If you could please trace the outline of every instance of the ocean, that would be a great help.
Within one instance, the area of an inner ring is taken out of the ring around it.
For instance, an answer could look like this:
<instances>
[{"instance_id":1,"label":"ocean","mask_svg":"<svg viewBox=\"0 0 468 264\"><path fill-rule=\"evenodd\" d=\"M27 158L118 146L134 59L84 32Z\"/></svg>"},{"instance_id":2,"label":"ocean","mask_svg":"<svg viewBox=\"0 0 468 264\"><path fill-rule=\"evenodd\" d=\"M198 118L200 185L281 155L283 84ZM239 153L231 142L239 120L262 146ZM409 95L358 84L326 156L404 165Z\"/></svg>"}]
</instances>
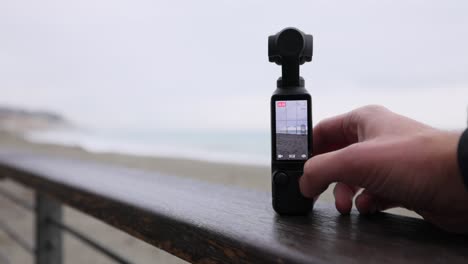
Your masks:
<instances>
[{"instance_id":1,"label":"ocean","mask_svg":"<svg viewBox=\"0 0 468 264\"><path fill-rule=\"evenodd\" d=\"M56 144L60 145L81 147L87 151L97 153L115 153L145 156L180 158L215 162L260 165L268 165L270 161L270 132L266 130L262 131L239 131L193 130L165 131L131 130L121 131L123 130L89 129L59 129L57 130L35 131L24 134L25 138L31 142Z\"/></svg>"}]
</instances>

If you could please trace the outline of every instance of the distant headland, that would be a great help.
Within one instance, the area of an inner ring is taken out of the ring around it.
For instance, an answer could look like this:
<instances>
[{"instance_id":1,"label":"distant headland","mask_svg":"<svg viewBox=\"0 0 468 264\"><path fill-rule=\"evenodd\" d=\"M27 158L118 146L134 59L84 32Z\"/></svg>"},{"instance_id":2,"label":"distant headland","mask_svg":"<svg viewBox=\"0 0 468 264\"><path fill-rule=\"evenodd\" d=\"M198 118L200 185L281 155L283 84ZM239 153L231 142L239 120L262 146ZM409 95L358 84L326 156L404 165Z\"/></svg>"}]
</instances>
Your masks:
<instances>
[{"instance_id":1,"label":"distant headland","mask_svg":"<svg viewBox=\"0 0 468 264\"><path fill-rule=\"evenodd\" d=\"M0 106L0 131L19 133L34 130L43 130L61 128L69 127L70 123L65 117L60 114L51 111L33 110L16 107L4 106Z\"/></svg>"}]
</instances>

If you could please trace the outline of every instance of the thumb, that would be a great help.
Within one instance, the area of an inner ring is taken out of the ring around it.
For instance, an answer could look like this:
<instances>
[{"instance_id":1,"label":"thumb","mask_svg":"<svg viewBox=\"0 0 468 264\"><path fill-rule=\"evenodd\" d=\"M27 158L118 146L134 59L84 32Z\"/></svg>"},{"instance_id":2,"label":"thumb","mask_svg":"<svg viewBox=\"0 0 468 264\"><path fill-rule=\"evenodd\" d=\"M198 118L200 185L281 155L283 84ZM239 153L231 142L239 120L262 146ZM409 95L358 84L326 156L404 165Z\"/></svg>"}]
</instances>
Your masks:
<instances>
[{"instance_id":1,"label":"thumb","mask_svg":"<svg viewBox=\"0 0 468 264\"><path fill-rule=\"evenodd\" d=\"M300 180L300 189L303 195L307 197L314 197L324 192L331 183L336 182L342 182L352 186L357 186L365 188L370 186L372 182L379 180L383 175L379 175L376 169L375 162L373 162L378 154L375 149L369 148L365 142L363 143L357 143L341 149L315 156L308 160L304 167L304 173Z\"/></svg>"}]
</instances>

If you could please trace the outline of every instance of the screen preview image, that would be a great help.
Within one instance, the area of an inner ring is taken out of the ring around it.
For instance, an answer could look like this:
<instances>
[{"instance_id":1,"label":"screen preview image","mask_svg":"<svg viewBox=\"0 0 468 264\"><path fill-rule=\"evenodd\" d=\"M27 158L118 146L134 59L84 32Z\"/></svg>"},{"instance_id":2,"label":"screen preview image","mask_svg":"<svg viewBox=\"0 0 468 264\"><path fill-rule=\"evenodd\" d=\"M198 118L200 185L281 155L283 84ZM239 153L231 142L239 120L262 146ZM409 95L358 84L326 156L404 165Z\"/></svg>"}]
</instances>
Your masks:
<instances>
[{"instance_id":1,"label":"screen preview image","mask_svg":"<svg viewBox=\"0 0 468 264\"><path fill-rule=\"evenodd\" d=\"M308 120L307 100L289 100L285 101L276 101L276 148L276 160L306 160L308 157L308 137L307 118Z\"/></svg>"}]
</instances>

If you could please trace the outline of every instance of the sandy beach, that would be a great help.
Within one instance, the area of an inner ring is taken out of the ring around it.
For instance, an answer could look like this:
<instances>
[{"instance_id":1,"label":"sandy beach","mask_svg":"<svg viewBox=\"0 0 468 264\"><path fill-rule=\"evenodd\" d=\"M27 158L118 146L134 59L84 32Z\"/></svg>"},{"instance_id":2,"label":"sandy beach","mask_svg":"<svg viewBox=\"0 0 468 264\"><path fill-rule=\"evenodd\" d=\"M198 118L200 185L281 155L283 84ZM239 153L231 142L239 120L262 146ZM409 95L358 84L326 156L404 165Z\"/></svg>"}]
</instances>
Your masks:
<instances>
[{"instance_id":1,"label":"sandy beach","mask_svg":"<svg viewBox=\"0 0 468 264\"><path fill-rule=\"evenodd\" d=\"M90 153L79 147L67 147L55 145L31 143L17 136L0 131L0 148L16 149L83 160L92 160L110 164L116 164L145 170L156 171L177 177L190 177L198 180L233 185L260 191L270 191L270 167L264 166L233 164L155 157L146 157L109 153ZM155 248L97 220L68 207L65 210L65 221L75 226L80 230L132 260L138 263L185 263L185 262L165 252ZM34 232L33 225L33 216L0 196L0 205L1 219L7 222L24 237L32 241ZM112 263L113 262L65 234L65 263ZM12 263L33 263L33 259L17 247L4 233L0 231L0 254L8 257ZM29 190L8 180L0 180L0 188L4 188L16 193L22 197L32 201L33 193ZM334 203L330 187L319 199L325 202ZM391 211L400 214L415 216L413 213L400 209Z\"/></svg>"}]
</instances>

